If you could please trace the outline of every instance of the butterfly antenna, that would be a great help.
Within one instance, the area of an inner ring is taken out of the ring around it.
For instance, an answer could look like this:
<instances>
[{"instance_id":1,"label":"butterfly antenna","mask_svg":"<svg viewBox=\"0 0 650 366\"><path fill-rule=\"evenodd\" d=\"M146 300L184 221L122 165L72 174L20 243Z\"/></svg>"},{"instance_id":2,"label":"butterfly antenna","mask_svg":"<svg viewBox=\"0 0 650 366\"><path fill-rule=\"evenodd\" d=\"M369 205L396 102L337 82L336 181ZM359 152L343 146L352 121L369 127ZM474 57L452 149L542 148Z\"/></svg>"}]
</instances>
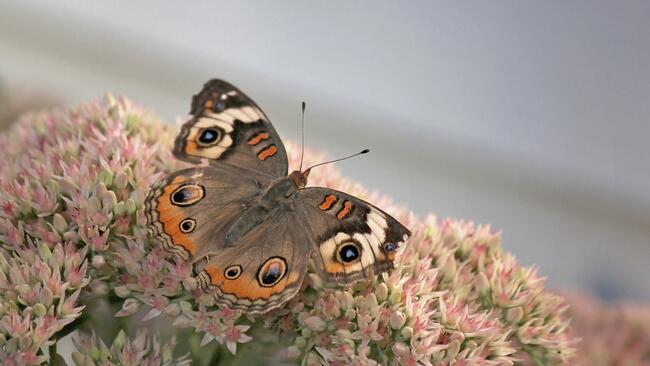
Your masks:
<instances>
[{"instance_id":1,"label":"butterfly antenna","mask_svg":"<svg viewBox=\"0 0 650 366\"><path fill-rule=\"evenodd\" d=\"M301 105L302 110L301 123L301 155L300 166L299 171L302 171L303 162L304 156L304 139L305 141L304 134L304 118L306 106L306 103L303 101Z\"/></svg>"},{"instance_id":2,"label":"butterfly antenna","mask_svg":"<svg viewBox=\"0 0 650 366\"><path fill-rule=\"evenodd\" d=\"M305 172L309 172L312 168L319 166L336 162L345 160L364 154L369 153L370 149L365 149L355 154L341 158L325 162L316 164L305 170Z\"/></svg>"}]
</instances>

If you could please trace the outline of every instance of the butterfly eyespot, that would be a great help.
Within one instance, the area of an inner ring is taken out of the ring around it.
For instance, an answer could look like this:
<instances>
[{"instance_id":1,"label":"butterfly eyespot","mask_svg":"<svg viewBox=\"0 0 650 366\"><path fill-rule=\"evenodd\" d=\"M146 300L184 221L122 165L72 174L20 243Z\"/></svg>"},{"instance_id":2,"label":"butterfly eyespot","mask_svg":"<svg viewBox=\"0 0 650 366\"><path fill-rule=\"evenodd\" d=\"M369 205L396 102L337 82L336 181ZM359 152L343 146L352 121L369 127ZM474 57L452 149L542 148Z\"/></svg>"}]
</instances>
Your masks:
<instances>
[{"instance_id":1,"label":"butterfly eyespot","mask_svg":"<svg viewBox=\"0 0 650 366\"><path fill-rule=\"evenodd\" d=\"M204 146L209 146L214 144L220 141L223 135L222 130L216 127L209 127L211 128L206 128L202 130L199 134L198 141L199 145Z\"/></svg>"},{"instance_id":2,"label":"butterfly eyespot","mask_svg":"<svg viewBox=\"0 0 650 366\"><path fill-rule=\"evenodd\" d=\"M339 247L338 252L338 257L340 262L347 263L352 263L360 258L360 248L354 243L350 242L343 245Z\"/></svg>"},{"instance_id":3,"label":"butterfly eyespot","mask_svg":"<svg viewBox=\"0 0 650 366\"><path fill-rule=\"evenodd\" d=\"M279 257L271 257L262 265L258 271L257 277L259 282L260 286L265 287L271 287L278 283L282 279L286 273L286 262L283 258Z\"/></svg>"},{"instance_id":4,"label":"butterfly eyespot","mask_svg":"<svg viewBox=\"0 0 650 366\"><path fill-rule=\"evenodd\" d=\"M222 112L225 108L225 104L224 102L219 100L220 101L216 101L212 106L212 110L216 112ZM223 96L222 97L222 99L225 99Z\"/></svg>"},{"instance_id":5,"label":"butterfly eyespot","mask_svg":"<svg viewBox=\"0 0 650 366\"><path fill-rule=\"evenodd\" d=\"M389 242L389 243L384 244L384 250L387 252L392 252L396 250L397 249L397 245L394 243Z\"/></svg>"},{"instance_id":6,"label":"butterfly eyespot","mask_svg":"<svg viewBox=\"0 0 650 366\"><path fill-rule=\"evenodd\" d=\"M189 184L180 187L175 190L171 195L171 203L178 206L188 206L193 204L199 201L204 197L205 193L204 189L202 186L195 184Z\"/></svg>"},{"instance_id":7,"label":"butterfly eyespot","mask_svg":"<svg viewBox=\"0 0 650 366\"><path fill-rule=\"evenodd\" d=\"M236 279L241 275L242 271L242 267L238 265L228 267L224 272L224 275L226 279L232 280Z\"/></svg>"},{"instance_id":8,"label":"butterfly eyespot","mask_svg":"<svg viewBox=\"0 0 650 366\"><path fill-rule=\"evenodd\" d=\"M189 233L193 231L194 230L196 225L196 221L194 219L188 218L180 222L179 227L182 233Z\"/></svg>"}]
</instances>

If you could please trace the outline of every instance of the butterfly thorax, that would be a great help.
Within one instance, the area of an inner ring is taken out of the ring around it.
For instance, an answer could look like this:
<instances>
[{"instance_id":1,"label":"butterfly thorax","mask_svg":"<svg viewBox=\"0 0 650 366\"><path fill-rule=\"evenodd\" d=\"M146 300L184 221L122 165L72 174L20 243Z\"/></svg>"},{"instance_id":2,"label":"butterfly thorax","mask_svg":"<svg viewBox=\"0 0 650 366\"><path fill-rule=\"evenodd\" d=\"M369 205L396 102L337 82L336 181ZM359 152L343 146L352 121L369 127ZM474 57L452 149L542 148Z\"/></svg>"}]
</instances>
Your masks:
<instances>
[{"instance_id":1,"label":"butterfly thorax","mask_svg":"<svg viewBox=\"0 0 650 366\"><path fill-rule=\"evenodd\" d=\"M225 237L225 244L228 245L235 242L244 235L267 219L273 212L281 208L285 210L292 210L293 203L290 197L291 195L306 184L308 173L304 174L298 171L294 171L288 176L282 177L273 181L257 200L255 200L249 204L238 218L232 224Z\"/></svg>"}]
</instances>

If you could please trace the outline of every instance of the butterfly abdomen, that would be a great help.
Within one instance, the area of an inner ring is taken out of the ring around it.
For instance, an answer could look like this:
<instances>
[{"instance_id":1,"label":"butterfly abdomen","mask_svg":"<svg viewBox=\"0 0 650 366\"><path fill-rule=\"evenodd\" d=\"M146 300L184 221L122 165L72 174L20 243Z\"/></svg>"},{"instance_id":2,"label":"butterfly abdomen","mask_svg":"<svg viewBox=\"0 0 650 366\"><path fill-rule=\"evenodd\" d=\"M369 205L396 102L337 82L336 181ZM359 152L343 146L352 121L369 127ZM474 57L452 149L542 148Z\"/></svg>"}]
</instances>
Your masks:
<instances>
[{"instance_id":1,"label":"butterfly abdomen","mask_svg":"<svg viewBox=\"0 0 650 366\"><path fill-rule=\"evenodd\" d=\"M265 220L269 213L269 208L256 203L246 209L232 225L228 230L225 236L224 243L226 247L232 246L242 237Z\"/></svg>"}]
</instances>

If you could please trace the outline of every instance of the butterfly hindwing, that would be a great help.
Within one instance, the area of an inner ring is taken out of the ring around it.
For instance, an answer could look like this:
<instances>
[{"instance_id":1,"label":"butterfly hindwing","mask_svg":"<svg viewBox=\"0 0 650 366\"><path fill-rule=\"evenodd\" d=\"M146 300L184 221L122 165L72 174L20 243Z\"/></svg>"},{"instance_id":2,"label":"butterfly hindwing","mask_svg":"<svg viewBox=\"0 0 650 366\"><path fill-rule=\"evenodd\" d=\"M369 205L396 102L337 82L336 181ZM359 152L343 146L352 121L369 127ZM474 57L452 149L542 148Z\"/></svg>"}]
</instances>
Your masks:
<instances>
[{"instance_id":1,"label":"butterfly hindwing","mask_svg":"<svg viewBox=\"0 0 650 366\"><path fill-rule=\"evenodd\" d=\"M311 248L305 231L296 226L298 219L296 213L290 210L275 210L261 223L230 245L207 255L206 260L197 264L198 270L197 281L203 289L214 292L216 302L234 309L243 309L254 313L265 312L281 305L296 294L300 288L305 274Z\"/></svg>"},{"instance_id":2,"label":"butterfly hindwing","mask_svg":"<svg viewBox=\"0 0 650 366\"><path fill-rule=\"evenodd\" d=\"M199 93L193 97L191 110L192 118L183 125L176 139L173 151L177 158L191 162L198 162L202 159L207 159L212 163L218 162L246 169L259 175L273 178L287 175L288 166L287 157L283 144L268 118L255 102L234 86L222 80L214 79L207 82Z\"/></svg>"},{"instance_id":3,"label":"butterfly hindwing","mask_svg":"<svg viewBox=\"0 0 650 366\"><path fill-rule=\"evenodd\" d=\"M362 200L345 193L327 188L312 187L299 190L296 194L304 212L304 220L316 245L313 260L322 277L330 282L349 283L368 278L372 273L376 274L392 269L396 250L410 235L410 231L396 220L378 208Z\"/></svg>"}]
</instances>

